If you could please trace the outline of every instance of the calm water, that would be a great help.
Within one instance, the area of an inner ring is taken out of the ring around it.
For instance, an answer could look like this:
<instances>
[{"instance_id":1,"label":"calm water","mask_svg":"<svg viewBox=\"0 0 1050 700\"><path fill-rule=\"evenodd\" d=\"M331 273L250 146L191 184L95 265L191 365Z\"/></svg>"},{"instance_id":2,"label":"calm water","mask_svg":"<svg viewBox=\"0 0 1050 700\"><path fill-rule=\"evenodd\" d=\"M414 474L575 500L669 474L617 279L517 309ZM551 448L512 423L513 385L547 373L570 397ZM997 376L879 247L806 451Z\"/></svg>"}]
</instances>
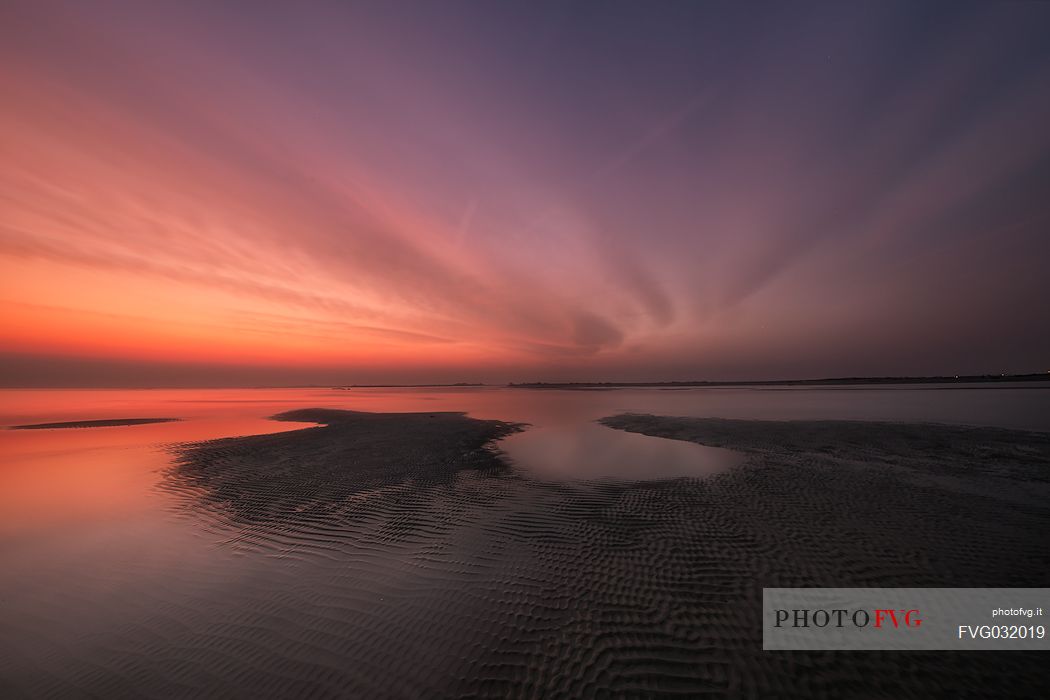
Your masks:
<instances>
[{"instance_id":1,"label":"calm water","mask_svg":"<svg viewBox=\"0 0 1050 700\"><path fill-rule=\"evenodd\" d=\"M77 420L137 417L173 417L180 422L100 428L27 431L0 430L0 536L93 522L112 522L157 512L165 496L153 488L171 456L166 446L180 442L289 430L301 425L266 420L269 415L299 407L333 407L369 411L465 411L472 416L528 423L529 430L501 441L500 447L516 467L544 479L657 478L708 474L734 464L734 456L727 451L611 430L593 422L600 417L626 411L705 417L768 419L830 419L940 422L1050 431L1050 386L1036 384L962 387L753 388L649 389L573 391L490 388L392 389L44 390L0 390L0 426Z\"/></svg>"},{"instance_id":2,"label":"calm water","mask_svg":"<svg viewBox=\"0 0 1050 700\"><path fill-rule=\"evenodd\" d=\"M266 560L236 556L204 515L186 514L158 484L170 461L172 443L294 429L303 425L268 421L267 416L297 407L332 407L371 411L464 411L476 417L529 423L530 428L499 443L516 469L543 480L641 479L705 475L732 466L738 457L730 451L616 431L594 423L597 418L625 411L726 418L927 421L1050 431L1050 389L1039 386L949 388L911 386L900 388L714 388L679 390L553 391L492 388L324 390L318 389L203 390L0 390L0 426L77 420L141 417L179 417L179 422L103 428L22 431L0 430L0 638L0 681L5 669L60 667L73 655L88 656L93 645L105 646L145 626L158 609L171 610L187 601L225 600L251 580L268 580Z\"/></svg>"},{"instance_id":3,"label":"calm water","mask_svg":"<svg viewBox=\"0 0 1050 700\"><path fill-rule=\"evenodd\" d=\"M375 411L458 410L475 417L527 423L530 428L500 443L513 465L545 479L648 479L707 474L735 463L729 451L646 437L594 424L595 419L625 411L652 412L667 415L771 420L828 419L955 423L1050 431L1050 386L1034 384L967 387L911 386L902 387L629 389L576 391L494 388L288 389L0 390L0 426L109 418L179 418L179 422L132 426L45 430L0 430L0 534L142 517L159 510L157 500L166 497L153 489L171 454L165 447L174 443L293 429L301 425L266 420L275 413L299 407L323 406Z\"/></svg>"}]
</instances>

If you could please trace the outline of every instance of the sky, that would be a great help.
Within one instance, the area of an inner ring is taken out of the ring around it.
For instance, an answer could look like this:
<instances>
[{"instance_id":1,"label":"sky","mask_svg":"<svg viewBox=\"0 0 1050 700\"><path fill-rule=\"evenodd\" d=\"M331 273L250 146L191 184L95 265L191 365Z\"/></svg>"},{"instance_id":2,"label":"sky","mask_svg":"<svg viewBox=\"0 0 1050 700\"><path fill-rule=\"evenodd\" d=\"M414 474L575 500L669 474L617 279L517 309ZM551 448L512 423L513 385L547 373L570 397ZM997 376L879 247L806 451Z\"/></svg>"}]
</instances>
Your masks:
<instances>
[{"instance_id":1,"label":"sky","mask_svg":"<svg viewBox=\"0 0 1050 700\"><path fill-rule=\"evenodd\" d=\"M1050 3L490 2L203 2L4 0L0 16L0 386L108 386L731 379L1037 372L1050 368Z\"/></svg>"}]
</instances>

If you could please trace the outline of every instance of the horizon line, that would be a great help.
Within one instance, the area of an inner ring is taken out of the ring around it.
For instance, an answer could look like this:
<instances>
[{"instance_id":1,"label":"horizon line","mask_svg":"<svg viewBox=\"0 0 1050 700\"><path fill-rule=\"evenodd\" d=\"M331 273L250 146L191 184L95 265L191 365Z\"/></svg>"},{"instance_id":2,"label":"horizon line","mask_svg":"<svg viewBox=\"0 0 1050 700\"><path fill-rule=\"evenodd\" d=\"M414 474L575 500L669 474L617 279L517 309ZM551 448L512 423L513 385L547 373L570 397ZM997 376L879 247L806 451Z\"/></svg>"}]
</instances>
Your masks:
<instances>
[{"instance_id":1,"label":"horizon line","mask_svg":"<svg viewBox=\"0 0 1050 700\"><path fill-rule=\"evenodd\" d=\"M142 386L130 385L90 385L60 386L18 385L0 386L0 390L143 390L188 389L324 389L343 390L369 388L458 388L491 387L498 388L623 387L676 386L684 387L721 386L799 385L814 384L921 383L972 382L1050 381L1050 370L1043 372L1013 373L995 373L960 375L890 375L784 379L742 380L674 380L644 381L586 380L550 381L540 380L513 382L469 382L334 384L330 383L225 385L172 385L162 384Z\"/></svg>"}]
</instances>

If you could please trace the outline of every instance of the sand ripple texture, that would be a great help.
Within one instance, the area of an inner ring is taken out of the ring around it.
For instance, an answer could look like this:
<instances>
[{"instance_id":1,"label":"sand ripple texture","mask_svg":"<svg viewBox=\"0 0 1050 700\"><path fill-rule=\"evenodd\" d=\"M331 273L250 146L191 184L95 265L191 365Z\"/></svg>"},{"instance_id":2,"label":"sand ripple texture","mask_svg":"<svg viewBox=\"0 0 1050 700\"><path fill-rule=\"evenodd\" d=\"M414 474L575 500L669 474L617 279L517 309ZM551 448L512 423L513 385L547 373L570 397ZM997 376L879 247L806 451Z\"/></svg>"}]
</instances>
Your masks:
<instances>
[{"instance_id":1,"label":"sand ripple texture","mask_svg":"<svg viewBox=\"0 0 1050 700\"><path fill-rule=\"evenodd\" d=\"M17 680L14 694L109 697L476 697L541 698L632 697L1031 697L1046 687L1045 659L1025 653L778 653L761 651L760 607L762 586L1050 586L1050 511L1047 496L1050 438L1040 434L885 424L752 422L620 416L605 420L612 427L745 450L748 463L716 478L632 483L553 483L524 478L501 463L490 442L516 426L450 414L372 414L311 410L283 414L285 419L323 423L319 428L200 444L185 451L165 484L182 498L184 516L213 523L209 537L246 564L233 586L200 590L184 600L168 601L125 632L61 668ZM222 572L195 572L199 580Z\"/></svg>"}]
</instances>

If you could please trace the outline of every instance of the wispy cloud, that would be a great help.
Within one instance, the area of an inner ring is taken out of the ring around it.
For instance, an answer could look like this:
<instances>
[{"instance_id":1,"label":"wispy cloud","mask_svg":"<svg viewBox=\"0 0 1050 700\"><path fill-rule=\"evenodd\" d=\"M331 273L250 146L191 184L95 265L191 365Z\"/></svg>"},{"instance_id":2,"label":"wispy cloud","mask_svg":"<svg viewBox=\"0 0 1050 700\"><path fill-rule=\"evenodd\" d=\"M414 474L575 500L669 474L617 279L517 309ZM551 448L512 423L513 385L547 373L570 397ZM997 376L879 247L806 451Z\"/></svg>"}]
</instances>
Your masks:
<instances>
[{"instance_id":1,"label":"wispy cloud","mask_svg":"<svg viewBox=\"0 0 1050 700\"><path fill-rule=\"evenodd\" d=\"M1048 340L1010 307L1036 287L1050 237L1038 235L1047 211L1050 105L1050 9L1038 4L916 9L909 4L772 10L767 22L726 8L607 8L593 18L556 10L475 7L407 15L382 8L321 3L246 18L222 8L169 3L79 2L9 2L0 36L5 107L0 117L0 304L37 311L4 339L45 353L110 352L89 330L123 328L119 336L154 359L256 352L257 358L385 370L498 367L512 379L537 373L635 376L649 368L698 376L935 370L967 338L966 324L994 324L1017 337L1014 363L1024 368L1046 357ZM887 350L874 357L859 344L877 333L889 307L899 314ZM970 299L965 269L996 277L988 303ZM1002 353L978 342L959 371L981 371ZM933 300L955 297L967 304L936 308L943 334L920 332ZM62 332L75 318L82 337L63 345ZM782 349L820 336L790 362ZM939 255L951 265L910 264Z\"/></svg>"}]
</instances>

